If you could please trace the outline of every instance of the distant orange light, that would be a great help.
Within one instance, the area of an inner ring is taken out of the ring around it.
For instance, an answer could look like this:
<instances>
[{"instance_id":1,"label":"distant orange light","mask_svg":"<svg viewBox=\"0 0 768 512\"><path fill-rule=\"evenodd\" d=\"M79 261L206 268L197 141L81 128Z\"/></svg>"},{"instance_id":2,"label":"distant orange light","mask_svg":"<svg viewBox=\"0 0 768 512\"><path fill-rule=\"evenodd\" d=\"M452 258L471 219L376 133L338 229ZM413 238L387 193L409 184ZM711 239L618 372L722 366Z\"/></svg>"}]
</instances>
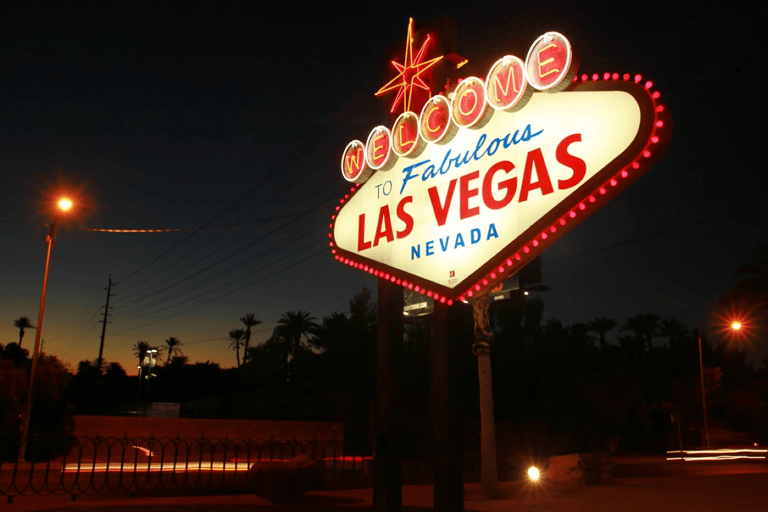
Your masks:
<instances>
[{"instance_id":1,"label":"distant orange light","mask_svg":"<svg viewBox=\"0 0 768 512\"><path fill-rule=\"evenodd\" d=\"M740 322L736 321L731 324L731 328L734 330L740 330L742 326L742 325Z\"/></svg>"},{"instance_id":2,"label":"distant orange light","mask_svg":"<svg viewBox=\"0 0 768 512\"><path fill-rule=\"evenodd\" d=\"M58 202L58 204L59 208L63 211L67 211L71 208L73 204L71 200L67 198L61 198Z\"/></svg>"}]
</instances>

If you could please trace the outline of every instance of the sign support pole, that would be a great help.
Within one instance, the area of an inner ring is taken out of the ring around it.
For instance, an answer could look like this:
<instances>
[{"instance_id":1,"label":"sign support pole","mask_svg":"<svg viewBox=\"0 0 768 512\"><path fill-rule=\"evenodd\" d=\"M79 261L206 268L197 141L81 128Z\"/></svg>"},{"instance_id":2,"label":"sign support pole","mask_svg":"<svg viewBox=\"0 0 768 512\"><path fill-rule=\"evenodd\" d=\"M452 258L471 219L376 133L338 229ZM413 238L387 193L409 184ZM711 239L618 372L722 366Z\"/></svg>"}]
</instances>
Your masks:
<instances>
[{"instance_id":1,"label":"sign support pole","mask_svg":"<svg viewBox=\"0 0 768 512\"><path fill-rule=\"evenodd\" d=\"M402 508L402 459L400 435L400 422L396 406L396 391L394 375L398 370L393 368L390 355L394 346L402 345L403 335L403 296L402 287L384 279L378 281L378 323L377 340L376 409L373 492L373 511L378 512L399 512Z\"/></svg>"},{"instance_id":2,"label":"sign support pole","mask_svg":"<svg viewBox=\"0 0 768 512\"><path fill-rule=\"evenodd\" d=\"M463 438L458 404L460 388L457 360L458 323L457 312L445 304L436 300L433 312L430 345L431 371L432 375L431 396L433 427L434 458L433 463L433 488L434 510L444 512L459 512L464 510L463 476Z\"/></svg>"}]
</instances>

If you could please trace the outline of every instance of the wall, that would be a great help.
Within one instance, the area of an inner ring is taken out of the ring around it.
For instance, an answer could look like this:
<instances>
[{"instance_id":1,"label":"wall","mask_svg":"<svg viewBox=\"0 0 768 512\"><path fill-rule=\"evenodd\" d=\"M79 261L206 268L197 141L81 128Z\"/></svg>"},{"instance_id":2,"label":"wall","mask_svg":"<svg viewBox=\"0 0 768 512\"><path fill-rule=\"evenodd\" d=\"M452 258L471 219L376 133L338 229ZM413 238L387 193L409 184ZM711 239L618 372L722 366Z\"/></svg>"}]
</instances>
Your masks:
<instances>
[{"instance_id":1,"label":"wall","mask_svg":"<svg viewBox=\"0 0 768 512\"><path fill-rule=\"evenodd\" d=\"M344 440L344 424L339 422L287 421L269 421L247 420L131 417L107 416L75 416L75 436L127 437L131 438L140 437L173 438L177 436L184 438L217 438L266 440L272 437L276 440L321 441Z\"/></svg>"}]
</instances>

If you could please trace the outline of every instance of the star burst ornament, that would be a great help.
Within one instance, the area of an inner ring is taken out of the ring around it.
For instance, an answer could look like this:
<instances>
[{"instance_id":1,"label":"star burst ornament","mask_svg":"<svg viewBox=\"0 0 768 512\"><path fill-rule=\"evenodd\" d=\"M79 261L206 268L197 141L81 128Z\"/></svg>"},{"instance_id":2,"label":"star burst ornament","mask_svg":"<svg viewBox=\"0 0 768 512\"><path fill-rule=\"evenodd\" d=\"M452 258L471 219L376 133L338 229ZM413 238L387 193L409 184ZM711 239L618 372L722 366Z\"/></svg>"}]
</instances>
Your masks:
<instances>
[{"instance_id":1,"label":"star burst ornament","mask_svg":"<svg viewBox=\"0 0 768 512\"><path fill-rule=\"evenodd\" d=\"M390 91L397 89L397 94L390 111L394 113L400 103L403 102L403 111L409 111L414 87L429 91L430 89L426 82L422 79L421 75L442 60L444 56L439 56L427 61L423 61L428 46L432 37L428 35L418 51L414 56L413 18L409 18L409 22L403 64L392 61L393 66L397 69L398 75L376 92L375 96L381 96Z\"/></svg>"}]
</instances>

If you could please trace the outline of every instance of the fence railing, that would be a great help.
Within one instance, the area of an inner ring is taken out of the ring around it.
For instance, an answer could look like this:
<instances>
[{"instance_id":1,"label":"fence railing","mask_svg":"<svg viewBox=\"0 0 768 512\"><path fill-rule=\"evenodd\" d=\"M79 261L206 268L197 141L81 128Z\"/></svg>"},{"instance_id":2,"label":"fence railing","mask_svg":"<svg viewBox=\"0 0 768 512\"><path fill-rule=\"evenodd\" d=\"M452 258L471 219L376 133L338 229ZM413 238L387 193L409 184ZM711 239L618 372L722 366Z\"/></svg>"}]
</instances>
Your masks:
<instances>
[{"instance_id":1,"label":"fence railing","mask_svg":"<svg viewBox=\"0 0 768 512\"><path fill-rule=\"evenodd\" d=\"M0 438L0 496L6 496L9 501L20 495L70 495L74 498L81 494L138 494L170 492L245 492L249 490L248 470L254 463L287 461L301 453L324 461L324 484L325 488L362 487L372 483L373 461L371 457L345 455L342 441L319 441L198 438L133 438L95 437L69 438L65 443L61 438L49 439L32 436L27 451L27 461L16 461L18 439ZM403 478L405 483L430 483L432 474L431 461L407 459L403 465ZM465 475L468 480L477 479L479 464L477 457L469 457L465 463ZM56 446L61 455L51 457L51 446Z\"/></svg>"}]
</instances>

